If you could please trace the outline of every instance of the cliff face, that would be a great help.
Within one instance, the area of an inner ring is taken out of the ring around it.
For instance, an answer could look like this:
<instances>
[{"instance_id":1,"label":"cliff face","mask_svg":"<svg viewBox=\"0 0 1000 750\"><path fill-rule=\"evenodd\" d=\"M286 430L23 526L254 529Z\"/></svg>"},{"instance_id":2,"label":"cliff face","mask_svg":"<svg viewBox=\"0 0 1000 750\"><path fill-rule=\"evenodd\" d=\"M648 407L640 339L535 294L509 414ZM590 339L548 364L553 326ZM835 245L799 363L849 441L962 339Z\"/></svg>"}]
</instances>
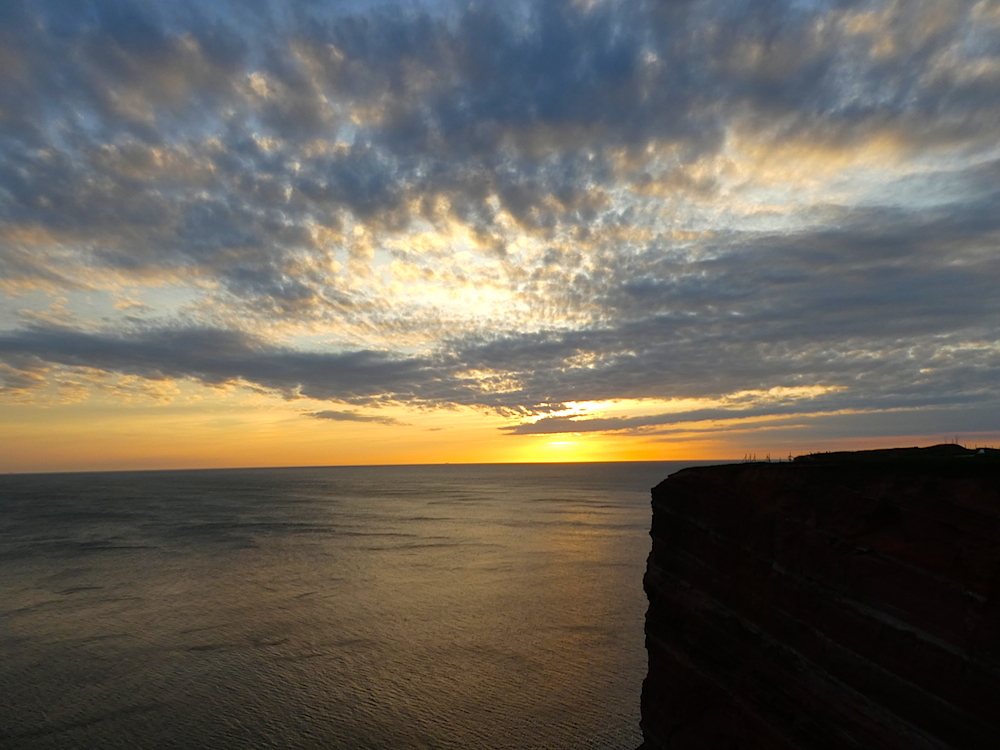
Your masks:
<instances>
[{"instance_id":1,"label":"cliff face","mask_svg":"<svg viewBox=\"0 0 1000 750\"><path fill-rule=\"evenodd\" d=\"M809 749L876 748L999 748L1000 736L1000 464L986 456L877 455L873 452L777 464L744 464L688 469L674 474L653 490L652 549L644 582L649 601L645 631L650 667L642 692L643 750L711 748Z\"/></svg>"}]
</instances>

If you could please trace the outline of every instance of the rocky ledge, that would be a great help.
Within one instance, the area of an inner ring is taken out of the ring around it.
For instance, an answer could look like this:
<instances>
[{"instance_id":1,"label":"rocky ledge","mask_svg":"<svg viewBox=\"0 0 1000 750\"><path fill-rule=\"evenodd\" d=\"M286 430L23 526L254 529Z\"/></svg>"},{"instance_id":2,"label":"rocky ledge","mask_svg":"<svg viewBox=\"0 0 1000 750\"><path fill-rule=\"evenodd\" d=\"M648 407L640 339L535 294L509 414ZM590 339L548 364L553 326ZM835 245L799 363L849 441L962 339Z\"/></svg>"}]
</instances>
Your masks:
<instances>
[{"instance_id":1,"label":"rocky ledge","mask_svg":"<svg viewBox=\"0 0 1000 750\"><path fill-rule=\"evenodd\" d=\"M997 451L972 451L954 445L928 448L805 456L788 463L749 463L687 469L672 475L653 490L652 548L644 581L649 603L645 628L650 670L642 689L643 750L735 749L995 749L1000 747L1000 459Z\"/></svg>"}]
</instances>

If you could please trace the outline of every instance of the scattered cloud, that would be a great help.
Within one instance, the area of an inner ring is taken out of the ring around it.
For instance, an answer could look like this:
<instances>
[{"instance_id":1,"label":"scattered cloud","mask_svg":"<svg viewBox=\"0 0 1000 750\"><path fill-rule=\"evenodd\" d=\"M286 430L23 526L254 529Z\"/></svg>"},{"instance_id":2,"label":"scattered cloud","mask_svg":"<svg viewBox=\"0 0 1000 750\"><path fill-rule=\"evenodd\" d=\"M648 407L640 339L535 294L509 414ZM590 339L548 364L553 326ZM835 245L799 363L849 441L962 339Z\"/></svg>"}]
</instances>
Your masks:
<instances>
[{"instance_id":1,"label":"scattered cloud","mask_svg":"<svg viewBox=\"0 0 1000 750\"><path fill-rule=\"evenodd\" d=\"M305 397L358 406L473 407L510 416L512 434L655 432L681 423L818 414L894 413L1000 402L1000 254L1000 18L989 3L713 0L601 2L306 4L13 0L0 9L0 337L0 380L4 398L25 399L47 383L80 397L97 382L65 375L73 367L156 383L177 379L246 386L290 399ZM702 399L687 412L564 414L570 402ZM810 397L728 402L729 394L822 388ZM334 410L309 413L316 418L380 422L381 416Z\"/></svg>"},{"instance_id":2,"label":"scattered cloud","mask_svg":"<svg viewBox=\"0 0 1000 750\"><path fill-rule=\"evenodd\" d=\"M391 426L400 426L405 424L394 418L349 411L323 410L325 411L306 413L306 416L324 420L358 422L373 423Z\"/></svg>"}]
</instances>

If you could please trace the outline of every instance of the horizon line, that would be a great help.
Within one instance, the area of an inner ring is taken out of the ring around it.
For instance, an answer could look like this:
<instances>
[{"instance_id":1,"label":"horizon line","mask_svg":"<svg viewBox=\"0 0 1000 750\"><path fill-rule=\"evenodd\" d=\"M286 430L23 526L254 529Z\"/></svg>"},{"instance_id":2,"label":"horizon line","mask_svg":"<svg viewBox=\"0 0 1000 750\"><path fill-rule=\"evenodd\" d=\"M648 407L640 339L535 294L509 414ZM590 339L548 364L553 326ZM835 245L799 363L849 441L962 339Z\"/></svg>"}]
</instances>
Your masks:
<instances>
[{"instance_id":1,"label":"horizon line","mask_svg":"<svg viewBox=\"0 0 1000 750\"><path fill-rule=\"evenodd\" d=\"M40 471L7 471L0 473L3 476L20 476L66 474L150 473L214 471L309 469L362 468L425 467L454 466L514 466L598 464L707 463L740 463L743 459L731 458L707 459L683 459L606 460L582 461L511 461L461 462L369 464L322 464L300 465L234 466L160 468L44 470Z\"/></svg>"}]
</instances>

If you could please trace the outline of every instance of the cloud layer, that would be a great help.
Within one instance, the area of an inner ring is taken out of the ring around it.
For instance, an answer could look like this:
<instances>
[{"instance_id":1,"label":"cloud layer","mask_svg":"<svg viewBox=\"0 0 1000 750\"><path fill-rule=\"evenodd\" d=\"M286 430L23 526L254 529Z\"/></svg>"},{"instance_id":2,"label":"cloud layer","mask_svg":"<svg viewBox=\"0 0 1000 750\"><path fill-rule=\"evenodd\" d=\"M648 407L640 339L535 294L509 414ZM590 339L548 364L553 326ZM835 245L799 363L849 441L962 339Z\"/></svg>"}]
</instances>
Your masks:
<instances>
[{"instance_id":1,"label":"cloud layer","mask_svg":"<svg viewBox=\"0 0 1000 750\"><path fill-rule=\"evenodd\" d=\"M351 4L62 2L6 2L0 12L0 279L8 300L0 312L0 388L21 398L36 391L61 368L79 367L146 378L241 384L281 394L356 405L471 406L523 418L512 432L653 430L680 420L677 414L605 417L561 416L567 403L621 399L715 399L721 406L691 411L683 420L713 422L723 417L996 404L1000 379L1000 178L1000 7L996 2L700 1ZM816 386L823 395L748 408L726 400L733 393ZM324 419L369 419L358 411L311 412Z\"/></svg>"}]
</instances>

